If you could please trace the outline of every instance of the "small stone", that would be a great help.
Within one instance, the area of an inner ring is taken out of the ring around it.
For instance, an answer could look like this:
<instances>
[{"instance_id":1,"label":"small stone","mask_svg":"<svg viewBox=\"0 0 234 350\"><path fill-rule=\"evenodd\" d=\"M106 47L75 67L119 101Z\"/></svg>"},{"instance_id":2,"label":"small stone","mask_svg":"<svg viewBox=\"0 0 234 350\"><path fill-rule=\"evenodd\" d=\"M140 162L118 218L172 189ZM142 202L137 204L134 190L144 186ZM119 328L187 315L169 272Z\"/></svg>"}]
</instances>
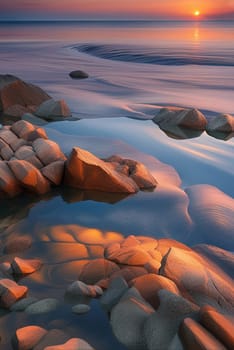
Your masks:
<instances>
[{"instance_id":1,"label":"small stone","mask_svg":"<svg viewBox=\"0 0 234 350\"><path fill-rule=\"evenodd\" d=\"M78 305L74 305L72 308L72 312L77 314L81 314L88 313L90 310L90 306L86 304L76 304Z\"/></svg>"},{"instance_id":2,"label":"small stone","mask_svg":"<svg viewBox=\"0 0 234 350\"><path fill-rule=\"evenodd\" d=\"M19 311L17 312L23 311L30 305L38 301L38 299L33 297L27 297L25 298L24 298L20 300L13 304L10 308L11 311Z\"/></svg>"},{"instance_id":3,"label":"small stone","mask_svg":"<svg viewBox=\"0 0 234 350\"><path fill-rule=\"evenodd\" d=\"M0 279L0 305L5 308L9 308L17 301L22 298L27 294L28 288L24 286L19 285L15 282L9 279L3 278L4 279Z\"/></svg>"},{"instance_id":4,"label":"small stone","mask_svg":"<svg viewBox=\"0 0 234 350\"><path fill-rule=\"evenodd\" d=\"M81 70L77 70L70 72L69 75L71 78L76 79L85 79L89 77L89 75L85 72Z\"/></svg>"},{"instance_id":5,"label":"small stone","mask_svg":"<svg viewBox=\"0 0 234 350\"><path fill-rule=\"evenodd\" d=\"M30 305L25 309L25 312L29 314L41 314L48 313L54 311L58 308L59 303L57 299L51 298L46 298Z\"/></svg>"}]
</instances>

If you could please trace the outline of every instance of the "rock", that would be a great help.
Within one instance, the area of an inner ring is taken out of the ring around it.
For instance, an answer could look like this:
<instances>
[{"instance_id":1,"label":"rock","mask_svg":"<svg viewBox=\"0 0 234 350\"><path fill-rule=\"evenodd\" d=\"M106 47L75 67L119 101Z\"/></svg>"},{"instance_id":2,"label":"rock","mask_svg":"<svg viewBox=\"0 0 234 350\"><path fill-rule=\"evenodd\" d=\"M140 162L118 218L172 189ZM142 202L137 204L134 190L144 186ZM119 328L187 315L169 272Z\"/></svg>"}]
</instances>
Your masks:
<instances>
[{"instance_id":1,"label":"rock","mask_svg":"<svg viewBox=\"0 0 234 350\"><path fill-rule=\"evenodd\" d=\"M162 259L162 266L160 270L161 274L175 282L177 286L183 295L192 300L200 306L207 304L214 305L215 307L229 310L233 310L234 306L232 295L234 291L233 282L228 276L219 272L217 275L216 268L211 264L210 264L196 253L191 251L187 251L173 247L166 256Z\"/></svg>"},{"instance_id":2,"label":"rock","mask_svg":"<svg viewBox=\"0 0 234 350\"><path fill-rule=\"evenodd\" d=\"M36 302L28 306L25 310L26 313L31 314L41 314L48 313L54 311L58 308L59 303L57 299L51 298L47 298Z\"/></svg>"},{"instance_id":3,"label":"rock","mask_svg":"<svg viewBox=\"0 0 234 350\"><path fill-rule=\"evenodd\" d=\"M141 276L134 279L130 282L130 286L134 286L140 293L144 299L156 309L159 307L160 299L159 301L158 291L162 289L167 290L175 294L179 295L180 293L175 283L169 279L159 275L151 274L146 274L148 275Z\"/></svg>"},{"instance_id":4,"label":"rock","mask_svg":"<svg viewBox=\"0 0 234 350\"><path fill-rule=\"evenodd\" d=\"M71 78L76 79L84 79L89 77L89 75L85 72L81 70L77 70L70 72L69 75Z\"/></svg>"},{"instance_id":5,"label":"rock","mask_svg":"<svg viewBox=\"0 0 234 350\"><path fill-rule=\"evenodd\" d=\"M12 160L8 162L8 164L15 177L16 177L20 184L22 186L28 190L35 193L39 194L43 194L48 192L50 190L50 186L48 182L43 176L37 168L28 162L24 160Z\"/></svg>"},{"instance_id":6,"label":"rock","mask_svg":"<svg viewBox=\"0 0 234 350\"><path fill-rule=\"evenodd\" d=\"M120 277L113 279L110 283L107 290L105 292L100 299L100 302L105 311L109 312L119 301L123 295L128 289L128 285L125 280L121 277Z\"/></svg>"},{"instance_id":7,"label":"rock","mask_svg":"<svg viewBox=\"0 0 234 350\"><path fill-rule=\"evenodd\" d=\"M151 258L151 257L145 250L140 247L142 246L136 246L132 247L121 247L118 251L114 251L112 254L108 254L107 258L119 264L131 265L138 266L144 266Z\"/></svg>"},{"instance_id":8,"label":"rock","mask_svg":"<svg viewBox=\"0 0 234 350\"><path fill-rule=\"evenodd\" d=\"M18 312L23 311L30 305L38 301L38 299L33 297L27 297L25 298L24 298L20 300L13 304L10 308L11 311L15 311Z\"/></svg>"},{"instance_id":9,"label":"rock","mask_svg":"<svg viewBox=\"0 0 234 350\"><path fill-rule=\"evenodd\" d=\"M40 260L36 259L22 259L18 257L15 257L12 262L11 264L12 268L14 274L20 274L18 275L25 274L30 274L40 269L42 264L42 263Z\"/></svg>"},{"instance_id":10,"label":"rock","mask_svg":"<svg viewBox=\"0 0 234 350\"><path fill-rule=\"evenodd\" d=\"M65 343L61 345L53 346L49 346L44 349L45 350L95 350L94 348L90 346L87 342L82 339L76 338L71 338Z\"/></svg>"},{"instance_id":11,"label":"rock","mask_svg":"<svg viewBox=\"0 0 234 350\"><path fill-rule=\"evenodd\" d=\"M32 243L32 239L31 236L23 235L22 236L16 237L15 237L8 239L3 250L4 253L7 254L12 254L21 252L31 247Z\"/></svg>"},{"instance_id":12,"label":"rock","mask_svg":"<svg viewBox=\"0 0 234 350\"><path fill-rule=\"evenodd\" d=\"M141 163L133 160L127 159L123 159L120 157L115 155L105 160L113 165L115 164L118 166L114 166L114 167L116 171L128 176L134 180L134 181L141 190L151 189L157 186L157 182L155 179L150 173L146 167Z\"/></svg>"},{"instance_id":13,"label":"rock","mask_svg":"<svg viewBox=\"0 0 234 350\"><path fill-rule=\"evenodd\" d=\"M11 307L15 302L22 298L27 294L28 288L24 286L19 285L15 282L9 279L3 278L4 279L0 279L0 303L1 307L7 308L7 309Z\"/></svg>"},{"instance_id":14,"label":"rock","mask_svg":"<svg viewBox=\"0 0 234 350\"><path fill-rule=\"evenodd\" d=\"M225 346L224 346L211 334L203 327L195 321L190 318L186 318L182 323L181 327L180 328L180 337L184 346L184 348L194 350L227 350Z\"/></svg>"},{"instance_id":15,"label":"rock","mask_svg":"<svg viewBox=\"0 0 234 350\"><path fill-rule=\"evenodd\" d=\"M35 126L28 122L23 120L22 120L15 122L11 127L11 131L20 138L27 140L30 134L35 130Z\"/></svg>"},{"instance_id":16,"label":"rock","mask_svg":"<svg viewBox=\"0 0 234 350\"><path fill-rule=\"evenodd\" d=\"M54 101L53 99L49 99L41 104L37 109L35 113L38 117L48 120L57 120L72 116L71 115L71 112L69 108L64 100Z\"/></svg>"},{"instance_id":17,"label":"rock","mask_svg":"<svg viewBox=\"0 0 234 350\"><path fill-rule=\"evenodd\" d=\"M84 266L79 274L78 279L88 284L95 284L100 280L107 277L111 276L114 272L119 270L119 267L114 263L105 259L101 258L98 259L94 259L89 262Z\"/></svg>"},{"instance_id":18,"label":"rock","mask_svg":"<svg viewBox=\"0 0 234 350\"><path fill-rule=\"evenodd\" d=\"M63 160L63 162L66 158L62 152L61 151L59 145L54 142L50 140L46 140L42 138L39 138L34 141L32 145L35 152L37 156L45 166L56 161Z\"/></svg>"},{"instance_id":19,"label":"rock","mask_svg":"<svg viewBox=\"0 0 234 350\"><path fill-rule=\"evenodd\" d=\"M175 108L171 107L169 108L162 108L157 115L153 118L153 122L154 122L164 129L166 129L168 124L169 128L172 125L178 126L195 130L205 130L207 123L207 121L205 117L201 112L196 109L189 109Z\"/></svg>"},{"instance_id":20,"label":"rock","mask_svg":"<svg viewBox=\"0 0 234 350\"><path fill-rule=\"evenodd\" d=\"M2 159L7 161L11 159L12 158L14 154L13 151L10 146L6 145L6 146L1 148L0 155Z\"/></svg>"},{"instance_id":21,"label":"rock","mask_svg":"<svg viewBox=\"0 0 234 350\"><path fill-rule=\"evenodd\" d=\"M14 158L20 160L24 160L28 162L34 166L38 169L40 169L44 166L36 155L34 151L31 146L27 146L25 145L21 147L15 152ZM12 158L11 160L13 160Z\"/></svg>"},{"instance_id":22,"label":"rock","mask_svg":"<svg viewBox=\"0 0 234 350\"><path fill-rule=\"evenodd\" d=\"M6 144L10 146L13 143L17 141L17 136L10 130L5 129L1 129L0 132L0 139L4 141Z\"/></svg>"},{"instance_id":23,"label":"rock","mask_svg":"<svg viewBox=\"0 0 234 350\"><path fill-rule=\"evenodd\" d=\"M90 306L86 304L76 304L78 305L74 305L72 308L72 312L77 314L81 314L88 313L90 310Z\"/></svg>"},{"instance_id":24,"label":"rock","mask_svg":"<svg viewBox=\"0 0 234 350\"><path fill-rule=\"evenodd\" d=\"M49 164L41 169L41 173L54 185L58 186L59 185L63 182L64 169L65 163L62 159L61 161L56 161Z\"/></svg>"},{"instance_id":25,"label":"rock","mask_svg":"<svg viewBox=\"0 0 234 350\"><path fill-rule=\"evenodd\" d=\"M28 140L28 141L32 142L39 138L42 139L48 139L47 135L44 129L39 127L37 128L29 135Z\"/></svg>"},{"instance_id":26,"label":"rock","mask_svg":"<svg viewBox=\"0 0 234 350\"><path fill-rule=\"evenodd\" d=\"M6 272L6 276L8 274L9 276L9 274L11 275L13 273L10 262L4 262L0 264L0 271L3 272L4 275Z\"/></svg>"},{"instance_id":27,"label":"rock","mask_svg":"<svg viewBox=\"0 0 234 350\"><path fill-rule=\"evenodd\" d=\"M81 281L75 281L67 288L66 292L66 296L69 298L74 299L81 296L87 297L91 298L96 297L96 291L90 286L86 284Z\"/></svg>"},{"instance_id":28,"label":"rock","mask_svg":"<svg viewBox=\"0 0 234 350\"><path fill-rule=\"evenodd\" d=\"M34 115L30 113L24 113L21 118L21 119L30 123L34 125L41 126L43 126L47 124L47 120L46 122L45 120Z\"/></svg>"},{"instance_id":29,"label":"rock","mask_svg":"<svg viewBox=\"0 0 234 350\"><path fill-rule=\"evenodd\" d=\"M234 118L232 115L226 114L221 114L216 117L211 119L210 119L206 128L207 131L210 132L216 132L229 133L234 132Z\"/></svg>"},{"instance_id":30,"label":"rock","mask_svg":"<svg viewBox=\"0 0 234 350\"><path fill-rule=\"evenodd\" d=\"M196 243L205 242L231 251L234 250L234 242L232 234L234 227L234 199L223 192L216 187L203 184L205 185L194 185L187 188L185 190L189 198L188 214L189 214L194 223L193 232L196 238Z\"/></svg>"},{"instance_id":31,"label":"rock","mask_svg":"<svg viewBox=\"0 0 234 350\"><path fill-rule=\"evenodd\" d=\"M144 327L144 334L148 348L148 350L168 350L169 347L179 328L181 321L187 316L192 315L197 312L197 308L191 303L182 297L172 293L166 290L160 290L158 294L160 301L160 305L156 312L149 316L145 322Z\"/></svg>"},{"instance_id":32,"label":"rock","mask_svg":"<svg viewBox=\"0 0 234 350\"><path fill-rule=\"evenodd\" d=\"M17 138L17 140L11 144L11 147L14 152L15 152L21 147L27 145L27 141L23 139L19 138Z\"/></svg>"},{"instance_id":33,"label":"rock","mask_svg":"<svg viewBox=\"0 0 234 350\"><path fill-rule=\"evenodd\" d=\"M67 341L68 341L69 337L62 331L57 329L51 329L53 330L49 330L47 333L41 340L33 349L34 350L45 350L45 348L49 346L53 346L62 344Z\"/></svg>"},{"instance_id":34,"label":"rock","mask_svg":"<svg viewBox=\"0 0 234 350\"><path fill-rule=\"evenodd\" d=\"M38 326L31 325L21 328L17 329L15 335L12 340L13 346L14 349L19 350L31 350L47 333L45 329Z\"/></svg>"},{"instance_id":35,"label":"rock","mask_svg":"<svg viewBox=\"0 0 234 350\"><path fill-rule=\"evenodd\" d=\"M215 335L215 337L229 349L233 349L234 347L234 328L233 323L230 318L226 317L213 308L209 306L206 306L200 309L200 320L203 326L208 329L211 333Z\"/></svg>"},{"instance_id":36,"label":"rock","mask_svg":"<svg viewBox=\"0 0 234 350\"><path fill-rule=\"evenodd\" d=\"M0 191L2 191L8 195L8 196L13 197L17 195L21 192L21 188L20 187L19 182L10 169L6 162L0 161Z\"/></svg>"},{"instance_id":37,"label":"rock","mask_svg":"<svg viewBox=\"0 0 234 350\"><path fill-rule=\"evenodd\" d=\"M20 118L21 118L23 114L24 114L30 110L31 109L18 104L14 105L13 105L4 110L4 116L6 116L19 119Z\"/></svg>"},{"instance_id":38,"label":"rock","mask_svg":"<svg viewBox=\"0 0 234 350\"><path fill-rule=\"evenodd\" d=\"M131 350L146 350L147 346L143 334L143 326L146 321L154 311L150 305L145 302L138 299L134 297L127 297L123 300L122 300L116 305L112 308L110 316L110 320L113 332L117 339L127 348Z\"/></svg>"},{"instance_id":39,"label":"rock","mask_svg":"<svg viewBox=\"0 0 234 350\"><path fill-rule=\"evenodd\" d=\"M1 75L0 78L1 83L0 84L0 106L3 111L7 110L9 107L17 105L23 106L31 112L32 110L32 106L38 106L44 101L50 99L50 96L47 94L40 88L34 85L25 82L15 77L11 78Z\"/></svg>"},{"instance_id":40,"label":"rock","mask_svg":"<svg viewBox=\"0 0 234 350\"><path fill-rule=\"evenodd\" d=\"M134 181L130 179L126 176L117 172L112 168L110 164L106 163L93 155L89 152L75 146L72 151L70 156L66 164L65 173L65 184L82 189L103 191L110 192L130 193L134 193L138 191L138 188Z\"/></svg>"},{"instance_id":41,"label":"rock","mask_svg":"<svg viewBox=\"0 0 234 350\"><path fill-rule=\"evenodd\" d=\"M193 249L202 256L208 259L216 264L232 278L234 278L234 257L233 253L215 246L204 244L201 244L194 246Z\"/></svg>"}]
</instances>

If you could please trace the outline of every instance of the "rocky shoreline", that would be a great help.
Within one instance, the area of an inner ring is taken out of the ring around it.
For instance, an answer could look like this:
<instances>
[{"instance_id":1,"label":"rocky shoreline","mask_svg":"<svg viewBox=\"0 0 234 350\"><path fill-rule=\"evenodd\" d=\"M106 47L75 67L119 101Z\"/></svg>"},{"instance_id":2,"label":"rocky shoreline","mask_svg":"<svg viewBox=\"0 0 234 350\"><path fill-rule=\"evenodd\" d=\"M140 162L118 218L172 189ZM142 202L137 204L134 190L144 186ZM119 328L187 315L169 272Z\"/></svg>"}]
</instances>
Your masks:
<instances>
[{"instance_id":1,"label":"rocky shoreline","mask_svg":"<svg viewBox=\"0 0 234 350\"><path fill-rule=\"evenodd\" d=\"M161 239L130 235L125 238L119 234L111 232L104 233L81 229L75 225L71 227L64 226L52 231L48 226L46 233L42 234L40 242L52 260L48 263L32 253L34 244L32 237L26 234L15 237L14 232L8 236L8 228L2 231L1 248L2 252L0 268L0 307L10 313L19 313L44 317L49 313L57 312L63 304L70 305L70 313L81 317L92 309L92 300L96 299L108 316L115 338L129 350L183 350L202 349L213 350L232 349L234 345L234 330L233 326L234 314L234 287L233 283L234 259L232 254L222 249L203 245L192 248L172 239ZM40 196L50 191L53 187L65 185L74 188L121 194L133 194L140 190L145 191L154 189L157 185L157 181L143 163L114 155L106 159L99 159L94 154L75 146L68 156L63 153L58 144L48 139L45 131L40 125L45 121L70 118L70 111L63 101L54 101L39 88L8 75L0 78L0 109L5 116L21 119L27 113L35 113L26 116L32 122L20 120L2 126L0 130L0 195L13 198L25 191ZM55 328L39 327L36 323L18 328L11 338L12 348L20 350L40 349L51 350L95 350L92 346L83 339L70 337L65 331ZM163 130L175 126L203 130L229 133L234 131L233 116L221 116L208 123L202 113L196 110L164 109L153 119ZM35 297L20 278L36 274L42 277L42 271L50 268L58 274L69 275L72 282L63 284L63 300L48 297L39 299ZM69 269L60 268L61 259L69 260Z\"/></svg>"}]
</instances>

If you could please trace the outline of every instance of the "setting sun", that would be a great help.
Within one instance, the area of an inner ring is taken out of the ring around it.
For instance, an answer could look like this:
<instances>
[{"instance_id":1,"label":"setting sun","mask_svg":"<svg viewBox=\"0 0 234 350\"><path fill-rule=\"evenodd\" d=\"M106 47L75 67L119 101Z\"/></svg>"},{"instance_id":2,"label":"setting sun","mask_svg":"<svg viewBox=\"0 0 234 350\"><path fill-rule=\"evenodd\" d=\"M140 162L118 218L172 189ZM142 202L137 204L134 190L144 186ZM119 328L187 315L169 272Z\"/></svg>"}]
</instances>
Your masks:
<instances>
[{"instance_id":1,"label":"setting sun","mask_svg":"<svg viewBox=\"0 0 234 350\"><path fill-rule=\"evenodd\" d=\"M194 11L194 16L199 16L200 15L200 11L199 10L195 10L197 11Z\"/></svg>"}]
</instances>

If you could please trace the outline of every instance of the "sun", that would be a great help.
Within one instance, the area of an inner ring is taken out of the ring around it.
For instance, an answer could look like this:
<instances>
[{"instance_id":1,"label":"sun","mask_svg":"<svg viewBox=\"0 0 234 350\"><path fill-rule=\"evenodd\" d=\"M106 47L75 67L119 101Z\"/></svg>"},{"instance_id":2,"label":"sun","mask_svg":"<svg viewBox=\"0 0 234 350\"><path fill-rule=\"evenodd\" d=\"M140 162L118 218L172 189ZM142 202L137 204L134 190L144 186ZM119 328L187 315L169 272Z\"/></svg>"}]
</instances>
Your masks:
<instances>
[{"instance_id":1,"label":"sun","mask_svg":"<svg viewBox=\"0 0 234 350\"><path fill-rule=\"evenodd\" d=\"M199 10L195 10L194 12L194 16L198 17L199 15L200 17L200 11Z\"/></svg>"}]
</instances>

